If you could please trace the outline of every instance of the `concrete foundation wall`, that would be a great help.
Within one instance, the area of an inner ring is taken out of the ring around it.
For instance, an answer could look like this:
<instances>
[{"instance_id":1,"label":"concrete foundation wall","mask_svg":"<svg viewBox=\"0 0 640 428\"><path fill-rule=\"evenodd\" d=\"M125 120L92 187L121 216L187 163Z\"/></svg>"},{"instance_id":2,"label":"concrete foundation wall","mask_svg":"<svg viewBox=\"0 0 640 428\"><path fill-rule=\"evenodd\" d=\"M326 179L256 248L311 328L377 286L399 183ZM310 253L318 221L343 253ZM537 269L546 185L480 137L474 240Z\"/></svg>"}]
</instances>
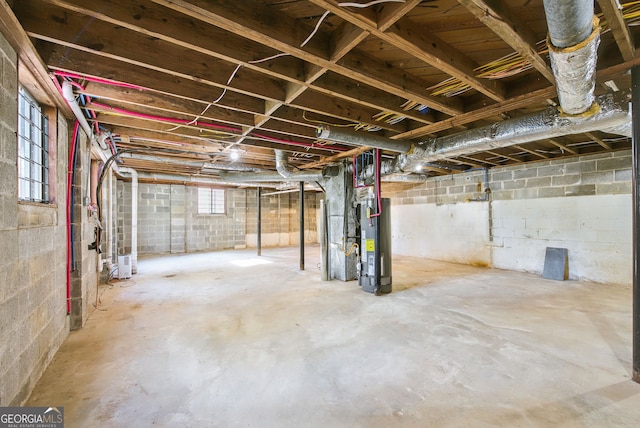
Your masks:
<instances>
[{"instance_id":1,"label":"concrete foundation wall","mask_svg":"<svg viewBox=\"0 0 640 428\"><path fill-rule=\"evenodd\" d=\"M66 121L52 111L50 117L50 132L55 133L57 142L51 148L58 160L49 166L56 171L50 183L55 193L51 204L32 204L18 202L17 177L17 96L18 90L17 55L0 33L0 316L0 406L22 405L30 392L68 333L66 310L66 168L68 134Z\"/></svg>"},{"instance_id":2,"label":"concrete foundation wall","mask_svg":"<svg viewBox=\"0 0 640 428\"><path fill-rule=\"evenodd\" d=\"M198 214L198 187L192 186L140 183L138 199L138 254L179 253L255 247L257 243L257 191L253 189L226 189L226 214ZM299 196L297 192L262 196L262 247L299 245ZM131 252L131 196L130 183L119 180L117 185L118 209L118 254L126 254ZM316 215L320 196L313 192L305 192L305 242L318 242Z\"/></svg>"},{"instance_id":3,"label":"concrete foundation wall","mask_svg":"<svg viewBox=\"0 0 640 428\"><path fill-rule=\"evenodd\" d=\"M526 165L492 168L488 174L488 186L491 190L491 201L485 201L485 176L482 170L429 179L426 183L402 190L400 185L386 185L382 194L392 198L392 220L393 250L395 255L408 255L538 273L542 273L546 246L568 248L570 278L601 282L630 283L632 270L631 239L631 155L629 150L605 154L588 155L561 160L530 163Z\"/></svg>"}]
</instances>

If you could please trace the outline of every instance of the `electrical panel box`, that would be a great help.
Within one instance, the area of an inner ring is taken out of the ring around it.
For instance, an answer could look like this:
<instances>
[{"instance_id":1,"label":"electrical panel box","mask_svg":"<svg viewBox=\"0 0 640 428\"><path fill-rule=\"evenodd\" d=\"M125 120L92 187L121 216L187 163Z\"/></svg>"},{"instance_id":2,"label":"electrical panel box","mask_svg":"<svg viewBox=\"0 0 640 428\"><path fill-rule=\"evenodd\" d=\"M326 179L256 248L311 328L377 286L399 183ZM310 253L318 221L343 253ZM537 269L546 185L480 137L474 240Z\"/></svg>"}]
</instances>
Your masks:
<instances>
[{"instance_id":1,"label":"electrical panel box","mask_svg":"<svg viewBox=\"0 0 640 428\"><path fill-rule=\"evenodd\" d=\"M379 208L375 199L364 200L360 205L360 259L357 266L359 284L363 290L377 295L390 293L392 289L391 247L390 202L389 198L382 198Z\"/></svg>"},{"instance_id":2,"label":"electrical panel box","mask_svg":"<svg viewBox=\"0 0 640 428\"><path fill-rule=\"evenodd\" d=\"M118 279L125 279L130 278L132 275L131 254L126 255L118 256Z\"/></svg>"}]
</instances>

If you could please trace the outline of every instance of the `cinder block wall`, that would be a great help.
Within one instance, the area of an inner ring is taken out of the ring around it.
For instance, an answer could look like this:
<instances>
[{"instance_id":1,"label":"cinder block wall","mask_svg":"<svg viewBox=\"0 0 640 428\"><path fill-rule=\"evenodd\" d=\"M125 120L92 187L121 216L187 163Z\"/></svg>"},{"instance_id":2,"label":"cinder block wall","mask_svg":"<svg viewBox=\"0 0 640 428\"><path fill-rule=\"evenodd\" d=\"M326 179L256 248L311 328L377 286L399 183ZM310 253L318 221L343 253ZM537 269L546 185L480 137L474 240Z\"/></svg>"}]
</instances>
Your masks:
<instances>
[{"instance_id":1,"label":"cinder block wall","mask_svg":"<svg viewBox=\"0 0 640 428\"><path fill-rule=\"evenodd\" d=\"M546 247L568 247L570 277L601 282L630 283L632 270L631 247L631 153L627 150L612 153L583 156L490 169L488 175L488 186L491 190L491 202L484 201L484 171L480 170L429 179L425 184L402 189L397 185L387 185L382 194L392 198L392 230L394 255L408 255L538 273L542 272Z\"/></svg>"},{"instance_id":2,"label":"cinder block wall","mask_svg":"<svg viewBox=\"0 0 640 428\"><path fill-rule=\"evenodd\" d=\"M49 205L19 203L17 191L17 55L0 33L0 313L0 406L20 405L24 403L39 378L68 333L66 322L66 240L65 213L66 195L67 121L60 117L50 123L51 131L57 132L57 145L51 149L57 150L56 177L54 183L56 190L56 200Z\"/></svg>"},{"instance_id":3,"label":"cinder block wall","mask_svg":"<svg viewBox=\"0 0 640 428\"><path fill-rule=\"evenodd\" d=\"M226 214L198 214L197 187L193 186L140 183L138 199L138 254L171 253L179 253L255 247L257 243L257 191L253 189L226 189ZM266 247L295 245L299 244L299 196L297 192L262 196L262 245ZM130 183L119 181L117 186L118 202L118 254L125 254L131 251L130 235L131 221ZM317 242L316 214L320 196L311 192L305 192L305 242Z\"/></svg>"},{"instance_id":4,"label":"cinder block wall","mask_svg":"<svg viewBox=\"0 0 640 428\"><path fill-rule=\"evenodd\" d=\"M94 308L97 290L96 285L98 280L97 263L98 254L95 249L90 249L91 245L96 241L97 213L89 211L86 201L89 184L90 159L87 154L90 150L90 141L84 132L80 132L80 139L77 150L75 182L72 183L74 196L73 205L73 256L71 278L71 302L70 325L72 331L83 327L90 313ZM69 137L65 137L65 144L69 144ZM60 189L66 189L66 184Z\"/></svg>"},{"instance_id":5,"label":"cinder block wall","mask_svg":"<svg viewBox=\"0 0 640 428\"><path fill-rule=\"evenodd\" d=\"M198 214L197 187L190 186L185 189L185 204L181 205L180 201L175 202L177 207L184 206L186 210L184 225L184 247L186 252L206 251L239 248L246 248L245 230L246 218L246 190L236 189L226 189L226 214Z\"/></svg>"},{"instance_id":6,"label":"cinder block wall","mask_svg":"<svg viewBox=\"0 0 640 428\"><path fill-rule=\"evenodd\" d=\"M300 240L299 213L299 192L293 192L262 196L261 217L261 246L280 246L299 245ZM318 243L317 228L317 211L322 194L313 192L305 192L305 216L304 220L305 224L305 243ZM257 190L248 190L247 195L247 222L246 226L247 246L252 247L257 246ZM269 190L263 189L262 194L269 194Z\"/></svg>"}]
</instances>

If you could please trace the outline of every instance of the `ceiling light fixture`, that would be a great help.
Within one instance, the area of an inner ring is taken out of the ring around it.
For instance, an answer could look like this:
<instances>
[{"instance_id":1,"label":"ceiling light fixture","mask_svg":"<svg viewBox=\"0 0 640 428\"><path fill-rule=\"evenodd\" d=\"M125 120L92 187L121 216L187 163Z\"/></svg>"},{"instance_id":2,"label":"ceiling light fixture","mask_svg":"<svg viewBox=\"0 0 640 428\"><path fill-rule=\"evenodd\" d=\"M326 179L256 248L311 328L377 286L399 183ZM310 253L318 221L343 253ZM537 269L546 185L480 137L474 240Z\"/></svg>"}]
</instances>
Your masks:
<instances>
[{"instance_id":1,"label":"ceiling light fixture","mask_svg":"<svg viewBox=\"0 0 640 428\"><path fill-rule=\"evenodd\" d=\"M237 161L240 157L240 153L237 151L239 150L232 149L230 153L230 159L233 161Z\"/></svg>"}]
</instances>

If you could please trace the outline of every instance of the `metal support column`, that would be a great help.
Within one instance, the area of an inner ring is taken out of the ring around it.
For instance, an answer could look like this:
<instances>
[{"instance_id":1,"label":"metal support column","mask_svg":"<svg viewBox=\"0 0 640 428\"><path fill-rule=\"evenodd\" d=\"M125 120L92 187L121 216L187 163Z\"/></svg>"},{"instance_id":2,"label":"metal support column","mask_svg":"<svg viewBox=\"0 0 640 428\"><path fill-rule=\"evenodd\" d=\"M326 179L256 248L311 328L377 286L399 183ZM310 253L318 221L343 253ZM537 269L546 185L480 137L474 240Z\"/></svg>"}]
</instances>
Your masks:
<instances>
[{"instance_id":1,"label":"metal support column","mask_svg":"<svg viewBox=\"0 0 640 428\"><path fill-rule=\"evenodd\" d=\"M633 229L632 234L633 250L633 290L632 323L633 338L632 345L632 376L634 381L640 383L640 263L639 259L640 255L640 226L638 223L640 220L640 145L640 66L634 66L632 69L632 122L633 126L632 155L633 169L632 173L633 193Z\"/></svg>"},{"instance_id":2,"label":"metal support column","mask_svg":"<svg viewBox=\"0 0 640 428\"><path fill-rule=\"evenodd\" d=\"M257 190L257 255L261 257L261 187L258 187Z\"/></svg>"},{"instance_id":3,"label":"metal support column","mask_svg":"<svg viewBox=\"0 0 640 428\"><path fill-rule=\"evenodd\" d=\"M299 195L300 201L299 200L300 223L300 270L304 270L304 235L305 237L304 230L304 181L299 182L300 188Z\"/></svg>"}]
</instances>

